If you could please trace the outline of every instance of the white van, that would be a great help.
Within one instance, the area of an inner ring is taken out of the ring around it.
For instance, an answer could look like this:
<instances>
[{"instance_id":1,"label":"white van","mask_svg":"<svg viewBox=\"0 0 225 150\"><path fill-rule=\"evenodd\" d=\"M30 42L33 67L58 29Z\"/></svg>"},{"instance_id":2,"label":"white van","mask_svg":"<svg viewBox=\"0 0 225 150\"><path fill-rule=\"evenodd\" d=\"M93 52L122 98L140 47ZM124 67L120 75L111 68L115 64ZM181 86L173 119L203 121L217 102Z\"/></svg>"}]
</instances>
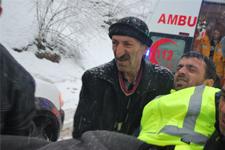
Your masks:
<instances>
[{"instance_id":1,"label":"white van","mask_svg":"<svg viewBox=\"0 0 225 150\"><path fill-rule=\"evenodd\" d=\"M60 132L63 126L64 118L64 111L62 108L63 104L63 100L60 92L58 88L52 83L36 78L34 78L36 83L35 98L36 114L33 119L36 126L37 134L36 136L51 141L55 141L59 138Z\"/></svg>"},{"instance_id":2,"label":"white van","mask_svg":"<svg viewBox=\"0 0 225 150\"><path fill-rule=\"evenodd\" d=\"M225 29L225 0L158 0L154 8L153 13L147 20L149 26L150 32L150 36L153 41L153 43L149 50L146 54L146 58L150 60L153 64L159 64L169 68L174 72L175 71L178 60L183 53L189 51L193 49L193 44L195 40L199 34L203 34L206 26L210 24L218 25L218 21L223 27L221 28Z\"/></svg>"}]
</instances>

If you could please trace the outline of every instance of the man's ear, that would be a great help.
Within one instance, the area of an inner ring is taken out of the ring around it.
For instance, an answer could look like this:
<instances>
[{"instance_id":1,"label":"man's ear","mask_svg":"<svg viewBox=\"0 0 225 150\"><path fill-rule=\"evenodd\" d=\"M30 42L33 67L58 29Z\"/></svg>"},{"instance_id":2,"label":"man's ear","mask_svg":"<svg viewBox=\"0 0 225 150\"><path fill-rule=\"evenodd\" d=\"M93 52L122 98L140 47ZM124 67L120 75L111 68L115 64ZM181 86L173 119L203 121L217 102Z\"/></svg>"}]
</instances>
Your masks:
<instances>
[{"instance_id":1,"label":"man's ear","mask_svg":"<svg viewBox=\"0 0 225 150\"><path fill-rule=\"evenodd\" d=\"M207 86L211 86L211 88L214 84L214 80L212 79L206 79L203 83Z\"/></svg>"}]
</instances>

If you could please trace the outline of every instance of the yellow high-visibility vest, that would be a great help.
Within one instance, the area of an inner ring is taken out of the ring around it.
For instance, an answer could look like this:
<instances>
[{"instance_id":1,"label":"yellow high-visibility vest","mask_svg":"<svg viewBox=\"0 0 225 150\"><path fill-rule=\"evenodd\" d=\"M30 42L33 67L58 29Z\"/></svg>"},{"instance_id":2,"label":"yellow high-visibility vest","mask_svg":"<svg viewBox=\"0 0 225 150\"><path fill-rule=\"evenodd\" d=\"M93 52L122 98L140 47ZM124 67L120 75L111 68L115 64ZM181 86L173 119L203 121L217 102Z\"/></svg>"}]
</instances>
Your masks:
<instances>
[{"instance_id":1,"label":"yellow high-visibility vest","mask_svg":"<svg viewBox=\"0 0 225 150\"><path fill-rule=\"evenodd\" d=\"M187 88L172 93L168 95L165 95L155 99L147 104L144 109L141 121L141 131L138 138L139 139L147 143L160 146L175 145L175 150L198 150L203 149L205 143L215 130L214 126L215 122L215 93L219 91L219 89L202 85L200 86Z\"/></svg>"}]
</instances>

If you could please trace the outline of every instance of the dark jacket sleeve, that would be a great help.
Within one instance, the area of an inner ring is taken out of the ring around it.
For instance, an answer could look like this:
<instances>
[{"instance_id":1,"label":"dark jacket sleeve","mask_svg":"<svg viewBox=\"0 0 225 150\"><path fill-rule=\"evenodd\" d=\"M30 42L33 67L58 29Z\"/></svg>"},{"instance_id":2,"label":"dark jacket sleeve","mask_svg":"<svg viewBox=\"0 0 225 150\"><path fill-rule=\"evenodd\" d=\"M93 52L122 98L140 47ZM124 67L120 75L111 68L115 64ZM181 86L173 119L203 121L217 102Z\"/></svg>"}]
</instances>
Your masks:
<instances>
[{"instance_id":1,"label":"dark jacket sleeve","mask_svg":"<svg viewBox=\"0 0 225 150\"><path fill-rule=\"evenodd\" d=\"M150 73L153 75L149 77L151 82L150 90L152 89L156 89L155 93L153 94L154 96L151 100L155 98L157 96L168 94L170 93L171 89L175 88L174 87L174 76L172 72L168 69L165 67L158 65L152 65L153 69L151 70L154 70Z\"/></svg>"},{"instance_id":2,"label":"dark jacket sleeve","mask_svg":"<svg viewBox=\"0 0 225 150\"><path fill-rule=\"evenodd\" d=\"M83 134L79 140L73 139L64 140L56 142L51 143L41 148L40 150L147 150L147 148L145 149L141 148L144 143L136 138L131 136L115 132L113 132L101 130L102 131L88 131Z\"/></svg>"},{"instance_id":3,"label":"dark jacket sleeve","mask_svg":"<svg viewBox=\"0 0 225 150\"><path fill-rule=\"evenodd\" d=\"M34 98L35 84L33 79L31 75L16 61L4 47L0 43L0 102L1 103L0 108L1 117L0 124L1 134L18 135L29 135L32 129L33 125L32 121L35 111Z\"/></svg>"},{"instance_id":4,"label":"dark jacket sleeve","mask_svg":"<svg viewBox=\"0 0 225 150\"><path fill-rule=\"evenodd\" d=\"M216 131L211 135L211 136L206 143L205 147L204 145L204 150L224 150L225 146L225 137Z\"/></svg>"},{"instance_id":5,"label":"dark jacket sleeve","mask_svg":"<svg viewBox=\"0 0 225 150\"><path fill-rule=\"evenodd\" d=\"M174 77L172 73L172 72L165 68L160 74L161 75L158 75L159 86L161 89L162 94L169 94L171 89L175 88L174 87Z\"/></svg>"},{"instance_id":6,"label":"dark jacket sleeve","mask_svg":"<svg viewBox=\"0 0 225 150\"><path fill-rule=\"evenodd\" d=\"M1 150L36 150L44 146L49 144L50 142L40 138L31 137L23 136L6 135L1 135L0 141L1 145L0 146Z\"/></svg>"},{"instance_id":7,"label":"dark jacket sleeve","mask_svg":"<svg viewBox=\"0 0 225 150\"><path fill-rule=\"evenodd\" d=\"M96 119L95 115L96 111L96 104L97 102L92 98L95 97L92 93L96 90L92 89L91 88L91 87L95 87L97 86L93 86L95 82L95 80L88 70L86 71L82 77L82 89L81 87L80 97L78 105L74 118L73 134L73 138L79 138L83 132L90 130L95 129L95 124L93 123Z\"/></svg>"}]
</instances>

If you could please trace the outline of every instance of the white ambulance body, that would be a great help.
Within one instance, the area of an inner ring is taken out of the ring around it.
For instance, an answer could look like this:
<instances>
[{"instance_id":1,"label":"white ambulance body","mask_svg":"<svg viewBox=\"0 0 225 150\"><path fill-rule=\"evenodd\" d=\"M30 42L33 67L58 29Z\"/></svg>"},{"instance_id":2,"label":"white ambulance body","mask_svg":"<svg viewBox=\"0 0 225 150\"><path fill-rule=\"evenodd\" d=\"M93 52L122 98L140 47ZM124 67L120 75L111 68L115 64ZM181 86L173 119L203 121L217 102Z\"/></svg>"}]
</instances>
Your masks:
<instances>
[{"instance_id":1,"label":"white ambulance body","mask_svg":"<svg viewBox=\"0 0 225 150\"><path fill-rule=\"evenodd\" d=\"M202 1L203 0L159 0L156 4L154 13L153 14L149 20L150 26L150 31L153 32L171 34L177 35L181 32L189 33L189 37L194 35L195 27L197 23L197 20L201 5Z\"/></svg>"},{"instance_id":2,"label":"white ambulance body","mask_svg":"<svg viewBox=\"0 0 225 150\"><path fill-rule=\"evenodd\" d=\"M160 64L170 69L174 72L176 68L177 63L180 57L183 53L191 50L194 39L196 35L196 26L200 23L199 19L204 16L208 24L211 20L215 22L215 18L219 18L219 16L225 9L225 0L158 0L155 5L152 15L151 14L147 20L147 24L149 25L150 32L150 36L153 41L153 43L150 49L150 52L147 53L146 56L152 63L156 64ZM224 21L225 24L225 18Z\"/></svg>"}]
</instances>

